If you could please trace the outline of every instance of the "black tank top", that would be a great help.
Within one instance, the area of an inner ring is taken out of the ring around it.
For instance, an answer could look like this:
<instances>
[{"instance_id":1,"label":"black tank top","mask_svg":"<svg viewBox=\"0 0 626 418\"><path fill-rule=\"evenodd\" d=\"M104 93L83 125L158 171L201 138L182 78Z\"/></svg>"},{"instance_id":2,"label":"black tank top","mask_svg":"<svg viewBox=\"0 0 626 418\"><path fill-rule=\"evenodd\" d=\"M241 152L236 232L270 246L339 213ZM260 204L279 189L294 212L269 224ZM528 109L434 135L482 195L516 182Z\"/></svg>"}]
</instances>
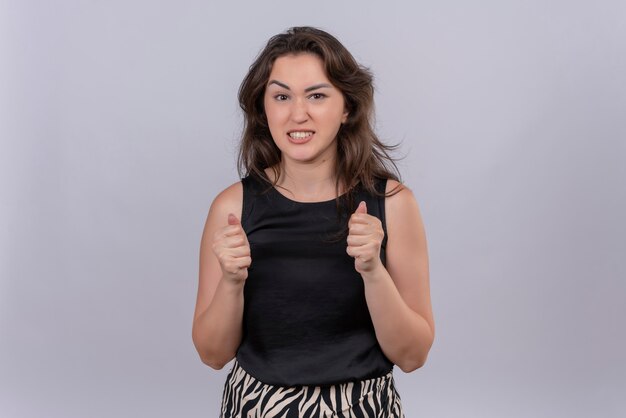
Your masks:
<instances>
[{"instance_id":1,"label":"black tank top","mask_svg":"<svg viewBox=\"0 0 626 418\"><path fill-rule=\"evenodd\" d=\"M264 383L282 386L313 385L325 385L377 377L387 374L394 366L383 353L377 341L365 298L363 280L354 267L354 260L346 252L346 239L338 237L348 221L345 215L339 216L335 200L307 203L290 200L264 181L249 176L243 179L243 201L242 224L250 243L252 262L244 289L243 338L236 357L242 368L251 375ZM357 188L355 196L357 202L366 200L368 213L379 218L385 228L384 197L373 196ZM377 190L384 193L387 180L378 180ZM385 237L381 251L381 259L384 263Z\"/></svg>"}]
</instances>

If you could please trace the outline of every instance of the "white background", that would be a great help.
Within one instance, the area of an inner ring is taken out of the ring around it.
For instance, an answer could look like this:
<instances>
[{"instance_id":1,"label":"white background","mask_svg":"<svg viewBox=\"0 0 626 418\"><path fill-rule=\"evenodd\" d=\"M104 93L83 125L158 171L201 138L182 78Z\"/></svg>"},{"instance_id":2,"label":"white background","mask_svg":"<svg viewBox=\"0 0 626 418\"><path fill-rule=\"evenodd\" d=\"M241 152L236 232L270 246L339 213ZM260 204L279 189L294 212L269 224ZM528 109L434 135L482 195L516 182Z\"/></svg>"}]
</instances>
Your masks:
<instances>
[{"instance_id":1,"label":"white background","mask_svg":"<svg viewBox=\"0 0 626 418\"><path fill-rule=\"evenodd\" d=\"M218 373L201 364L191 342L191 322L195 300L199 240L208 207L216 193L236 180L235 151L242 124L235 96L241 79L268 37L295 25L315 25L335 34L376 77L377 130L387 142L401 142L402 176L421 204L430 244L432 295L437 325L436 341L426 367L408 375L395 371L407 417L622 417L626 412L626 261L626 3L622 1L505 1L371 2L357 1L276 2L0 0L0 417L217 417L226 368Z\"/></svg>"}]
</instances>

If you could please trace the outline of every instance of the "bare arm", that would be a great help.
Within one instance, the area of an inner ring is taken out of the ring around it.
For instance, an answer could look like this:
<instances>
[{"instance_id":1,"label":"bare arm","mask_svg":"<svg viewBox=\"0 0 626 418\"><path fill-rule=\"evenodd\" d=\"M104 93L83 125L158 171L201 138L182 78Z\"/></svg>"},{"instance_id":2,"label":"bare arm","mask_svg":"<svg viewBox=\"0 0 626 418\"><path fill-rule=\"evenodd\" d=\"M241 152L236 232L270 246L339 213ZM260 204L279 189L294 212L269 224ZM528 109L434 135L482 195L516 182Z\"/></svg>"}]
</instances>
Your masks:
<instances>
[{"instance_id":1,"label":"bare arm","mask_svg":"<svg viewBox=\"0 0 626 418\"><path fill-rule=\"evenodd\" d=\"M386 251L387 263L384 267L379 256L380 246L384 234L379 219L364 213L365 206L360 206L350 219L350 233L348 239L348 253L355 258L355 267L363 277L365 288L365 295L377 338L385 355L405 372L409 372L422 366L425 362L434 338L434 324L430 296L427 247L425 234L418 206L410 190L404 187L399 193L386 198L386 214L388 238ZM388 191L396 186L397 182L388 180Z\"/></svg>"},{"instance_id":2,"label":"bare arm","mask_svg":"<svg viewBox=\"0 0 626 418\"><path fill-rule=\"evenodd\" d=\"M200 252L199 284L192 333L193 342L203 362L216 369L220 369L234 357L242 337L243 291L248 268L251 262L249 245L245 234L235 214L240 215L242 208L242 183L235 183L217 196L210 208L201 241Z\"/></svg>"}]
</instances>

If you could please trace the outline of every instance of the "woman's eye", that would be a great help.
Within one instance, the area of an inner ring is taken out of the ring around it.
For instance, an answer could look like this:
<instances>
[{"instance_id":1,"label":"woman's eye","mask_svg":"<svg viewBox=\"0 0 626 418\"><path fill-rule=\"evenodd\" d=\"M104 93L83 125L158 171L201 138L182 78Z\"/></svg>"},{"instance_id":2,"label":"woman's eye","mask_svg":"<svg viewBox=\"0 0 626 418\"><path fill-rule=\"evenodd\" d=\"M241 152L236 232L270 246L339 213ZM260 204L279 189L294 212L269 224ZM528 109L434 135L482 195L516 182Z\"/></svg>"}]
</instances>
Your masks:
<instances>
[{"instance_id":1,"label":"woman's eye","mask_svg":"<svg viewBox=\"0 0 626 418\"><path fill-rule=\"evenodd\" d=\"M288 99L288 96L284 94L278 94L274 96L275 100L280 101L284 101Z\"/></svg>"},{"instance_id":2,"label":"woman's eye","mask_svg":"<svg viewBox=\"0 0 626 418\"><path fill-rule=\"evenodd\" d=\"M309 97L315 100L318 100L323 98L326 97L323 93L314 93Z\"/></svg>"}]
</instances>

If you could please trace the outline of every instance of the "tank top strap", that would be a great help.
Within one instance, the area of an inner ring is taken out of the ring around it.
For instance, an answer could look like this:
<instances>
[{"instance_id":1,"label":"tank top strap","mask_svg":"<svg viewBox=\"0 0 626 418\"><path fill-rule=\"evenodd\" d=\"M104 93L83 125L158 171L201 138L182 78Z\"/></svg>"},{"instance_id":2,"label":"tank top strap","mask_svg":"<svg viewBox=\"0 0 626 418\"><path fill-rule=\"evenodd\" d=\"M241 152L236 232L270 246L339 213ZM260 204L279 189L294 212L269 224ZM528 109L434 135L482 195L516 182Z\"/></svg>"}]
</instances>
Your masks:
<instances>
[{"instance_id":1,"label":"tank top strap","mask_svg":"<svg viewBox=\"0 0 626 418\"><path fill-rule=\"evenodd\" d=\"M243 190L243 199L241 223L244 227L247 225L254 208L255 203L261 195L267 193L268 189L268 185L263 183L263 181L252 175L249 175L241 179Z\"/></svg>"}]
</instances>

